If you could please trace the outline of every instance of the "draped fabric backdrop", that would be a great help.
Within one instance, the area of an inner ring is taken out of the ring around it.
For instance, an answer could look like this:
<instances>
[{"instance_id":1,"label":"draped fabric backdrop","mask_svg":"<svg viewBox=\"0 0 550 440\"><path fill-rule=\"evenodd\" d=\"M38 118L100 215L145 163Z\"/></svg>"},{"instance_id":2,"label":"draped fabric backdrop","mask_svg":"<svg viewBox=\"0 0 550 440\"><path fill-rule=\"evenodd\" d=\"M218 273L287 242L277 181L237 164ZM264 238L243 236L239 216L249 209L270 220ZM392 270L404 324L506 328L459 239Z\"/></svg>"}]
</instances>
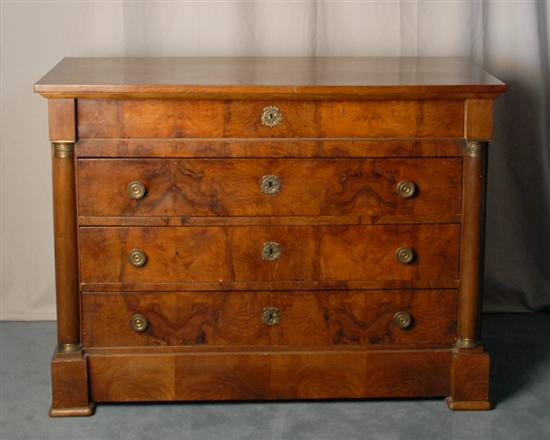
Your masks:
<instances>
[{"instance_id":1,"label":"draped fabric backdrop","mask_svg":"<svg viewBox=\"0 0 550 440\"><path fill-rule=\"evenodd\" d=\"M549 5L545 0L489 1L412 0L344 1L50 1L1 0L1 84L0 319L52 319L55 315L50 165L46 100L31 92L32 84L65 56L401 56L463 56L472 59L509 84L509 91L497 101L495 137L490 147L486 244L486 310L537 310L550 305L550 124Z\"/></svg>"}]
</instances>

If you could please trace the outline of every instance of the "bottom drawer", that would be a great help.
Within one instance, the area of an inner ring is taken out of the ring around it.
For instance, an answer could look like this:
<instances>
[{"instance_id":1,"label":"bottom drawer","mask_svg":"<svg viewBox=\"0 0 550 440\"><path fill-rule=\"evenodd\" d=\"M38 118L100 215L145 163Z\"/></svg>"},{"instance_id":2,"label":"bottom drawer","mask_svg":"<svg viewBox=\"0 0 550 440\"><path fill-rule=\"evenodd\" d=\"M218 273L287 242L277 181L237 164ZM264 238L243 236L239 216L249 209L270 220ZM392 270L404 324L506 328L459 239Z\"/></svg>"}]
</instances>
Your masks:
<instances>
[{"instance_id":1,"label":"bottom drawer","mask_svg":"<svg viewBox=\"0 0 550 440\"><path fill-rule=\"evenodd\" d=\"M87 347L143 346L202 346L257 345L315 346L384 344L435 345L450 346L456 341L457 291L445 290L384 291L248 292L82 293L83 344Z\"/></svg>"}]
</instances>

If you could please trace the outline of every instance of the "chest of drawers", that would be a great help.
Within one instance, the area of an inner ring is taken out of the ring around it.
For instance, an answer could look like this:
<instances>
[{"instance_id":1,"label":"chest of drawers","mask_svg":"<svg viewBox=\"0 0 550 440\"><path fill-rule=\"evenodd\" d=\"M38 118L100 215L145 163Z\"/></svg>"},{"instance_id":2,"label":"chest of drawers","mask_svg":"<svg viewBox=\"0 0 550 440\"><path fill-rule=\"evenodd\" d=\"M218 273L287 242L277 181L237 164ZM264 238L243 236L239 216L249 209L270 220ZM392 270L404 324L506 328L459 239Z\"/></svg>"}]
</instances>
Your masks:
<instances>
[{"instance_id":1,"label":"chest of drawers","mask_svg":"<svg viewBox=\"0 0 550 440\"><path fill-rule=\"evenodd\" d=\"M446 397L451 409L488 409L489 357L479 341L486 148L491 137L493 101L506 87L490 75L458 58L225 58L64 59L34 87L48 99L50 136L52 149L58 331L58 343L52 362L52 416L91 415L95 402L396 397Z\"/></svg>"}]
</instances>

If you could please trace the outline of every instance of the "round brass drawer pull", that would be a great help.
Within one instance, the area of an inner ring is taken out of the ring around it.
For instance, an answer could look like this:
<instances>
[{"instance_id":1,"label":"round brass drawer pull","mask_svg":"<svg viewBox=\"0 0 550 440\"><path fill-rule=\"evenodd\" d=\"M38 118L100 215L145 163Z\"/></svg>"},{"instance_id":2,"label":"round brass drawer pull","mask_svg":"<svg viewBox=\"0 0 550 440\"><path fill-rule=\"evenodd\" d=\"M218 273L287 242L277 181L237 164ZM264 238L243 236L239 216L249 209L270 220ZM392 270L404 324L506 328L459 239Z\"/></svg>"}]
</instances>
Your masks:
<instances>
[{"instance_id":1,"label":"round brass drawer pull","mask_svg":"<svg viewBox=\"0 0 550 440\"><path fill-rule=\"evenodd\" d=\"M141 267L145 265L147 261L147 257L146 255L142 250L138 249L133 249L128 255L128 259L131 264L136 267Z\"/></svg>"},{"instance_id":2,"label":"round brass drawer pull","mask_svg":"<svg viewBox=\"0 0 550 440\"><path fill-rule=\"evenodd\" d=\"M268 106L263 109L261 117L261 121L262 125L272 128L278 126L282 122L283 118L282 113L277 107L273 106Z\"/></svg>"},{"instance_id":3,"label":"round brass drawer pull","mask_svg":"<svg viewBox=\"0 0 550 440\"><path fill-rule=\"evenodd\" d=\"M146 188L142 181L134 180L129 183L127 187L128 194L131 199L140 199L144 197L146 193Z\"/></svg>"},{"instance_id":4,"label":"round brass drawer pull","mask_svg":"<svg viewBox=\"0 0 550 440\"><path fill-rule=\"evenodd\" d=\"M140 333L146 331L149 325L148 319L143 315L141 314L135 314L131 317L130 324L133 331Z\"/></svg>"},{"instance_id":5,"label":"round brass drawer pull","mask_svg":"<svg viewBox=\"0 0 550 440\"><path fill-rule=\"evenodd\" d=\"M411 314L407 312L403 311L398 311L393 317L395 325L401 329L408 329L412 326L413 322L413 318Z\"/></svg>"},{"instance_id":6,"label":"round brass drawer pull","mask_svg":"<svg viewBox=\"0 0 550 440\"><path fill-rule=\"evenodd\" d=\"M281 253L281 245L274 241L268 241L264 243L262 251L262 258L267 261L276 261L280 259Z\"/></svg>"},{"instance_id":7,"label":"round brass drawer pull","mask_svg":"<svg viewBox=\"0 0 550 440\"><path fill-rule=\"evenodd\" d=\"M267 194L275 194L281 191L281 184L279 176L275 175L262 175L260 186L262 193Z\"/></svg>"},{"instance_id":8,"label":"round brass drawer pull","mask_svg":"<svg viewBox=\"0 0 550 440\"><path fill-rule=\"evenodd\" d=\"M396 186L396 193L401 197L405 199L413 197L416 191L416 186L414 182L407 180L401 180Z\"/></svg>"},{"instance_id":9,"label":"round brass drawer pull","mask_svg":"<svg viewBox=\"0 0 550 440\"><path fill-rule=\"evenodd\" d=\"M279 309L275 307L267 307L263 309L262 316L262 323L269 326L273 326L279 324L281 321L281 313Z\"/></svg>"},{"instance_id":10,"label":"round brass drawer pull","mask_svg":"<svg viewBox=\"0 0 550 440\"><path fill-rule=\"evenodd\" d=\"M401 247L400 247L396 250L395 254L397 261L403 264L408 264L412 263L415 257L415 253L413 249L409 247L405 246Z\"/></svg>"}]
</instances>

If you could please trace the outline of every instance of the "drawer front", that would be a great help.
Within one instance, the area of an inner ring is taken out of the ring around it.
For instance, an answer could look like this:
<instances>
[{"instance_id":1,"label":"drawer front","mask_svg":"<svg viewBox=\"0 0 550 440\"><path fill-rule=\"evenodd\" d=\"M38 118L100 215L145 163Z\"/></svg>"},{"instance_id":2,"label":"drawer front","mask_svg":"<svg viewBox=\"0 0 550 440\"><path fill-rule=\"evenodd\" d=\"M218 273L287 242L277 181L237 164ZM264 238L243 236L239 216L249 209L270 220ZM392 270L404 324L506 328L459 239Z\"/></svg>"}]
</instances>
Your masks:
<instances>
[{"instance_id":1,"label":"drawer front","mask_svg":"<svg viewBox=\"0 0 550 440\"><path fill-rule=\"evenodd\" d=\"M429 280L457 280L460 224L446 224L440 225L313 226L195 227L85 227L80 229L80 260L81 283L148 283L234 281L266 282L279 281ZM396 252L401 249L399 262ZM412 261L402 261L410 257Z\"/></svg>"},{"instance_id":2,"label":"drawer front","mask_svg":"<svg viewBox=\"0 0 550 440\"><path fill-rule=\"evenodd\" d=\"M79 159L78 167L79 212L81 216L324 216L351 215L400 218L406 221L414 221L415 217L440 219L457 217L461 208L461 184L462 164L460 158L424 158L420 159Z\"/></svg>"},{"instance_id":3,"label":"drawer front","mask_svg":"<svg viewBox=\"0 0 550 440\"><path fill-rule=\"evenodd\" d=\"M464 137L464 100L385 100L329 101L193 100L155 100L151 99L137 100L103 100L79 99L77 107L78 132L80 138L206 138L301 137L305 138L328 137Z\"/></svg>"},{"instance_id":4,"label":"drawer front","mask_svg":"<svg viewBox=\"0 0 550 440\"><path fill-rule=\"evenodd\" d=\"M85 346L137 346L160 345L179 346L212 345L304 345L312 346L390 344L436 344L451 345L455 340L456 328L457 294L455 290L417 290L409 291L285 292L229 292L113 293L84 293L82 305L83 317L83 342Z\"/></svg>"}]
</instances>

